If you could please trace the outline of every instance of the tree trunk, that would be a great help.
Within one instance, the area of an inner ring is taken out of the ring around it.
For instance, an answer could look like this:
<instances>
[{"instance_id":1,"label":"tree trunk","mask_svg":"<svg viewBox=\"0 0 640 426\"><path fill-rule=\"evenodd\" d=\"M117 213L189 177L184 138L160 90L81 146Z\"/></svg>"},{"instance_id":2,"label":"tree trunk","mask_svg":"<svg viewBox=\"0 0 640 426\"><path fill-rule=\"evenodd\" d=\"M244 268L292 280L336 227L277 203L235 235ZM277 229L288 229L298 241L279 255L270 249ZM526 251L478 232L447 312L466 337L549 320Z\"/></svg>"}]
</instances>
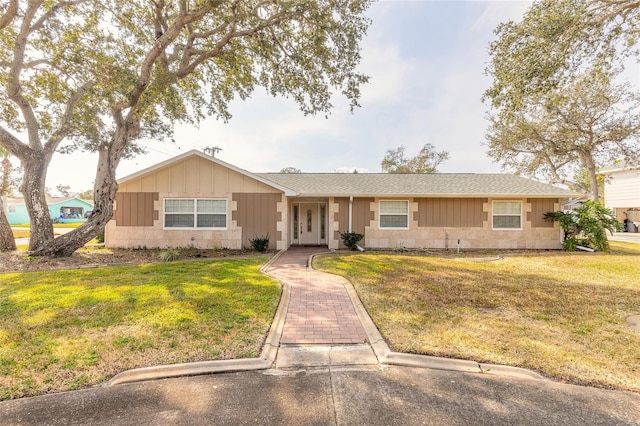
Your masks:
<instances>
[{"instance_id":1,"label":"tree trunk","mask_svg":"<svg viewBox=\"0 0 640 426\"><path fill-rule=\"evenodd\" d=\"M590 185L590 199L595 202L599 202L599 196L596 165L590 152L580 153L583 160L588 173Z\"/></svg>"},{"instance_id":2,"label":"tree trunk","mask_svg":"<svg viewBox=\"0 0 640 426\"><path fill-rule=\"evenodd\" d=\"M11 228L5 213L5 201L4 197L0 195L0 251L11 251L17 249Z\"/></svg>"},{"instance_id":3,"label":"tree trunk","mask_svg":"<svg viewBox=\"0 0 640 426\"><path fill-rule=\"evenodd\" d=\"M48 242L42 247L31 254L35 256L46 256L61 257L70 256L101 232L113 215L113 206L117 189L116 171L121 155L115 151L112 145L100 149L98 165L94 187L94 206L91 214L81 226L66 234L60 236Z\"/></svg>"},{"instance_id":4,"label":"tree trunk","mask_svg":"<svg viewBox=\"0 0 640 426\"><path fill-rule=\"evenodd\" d=\"M46 200L45 185L47 168L50 162L51 156L37 151L31 151L32 157L20 157L24 168L24 175L21 190L30 219L30 236L29 251L36 251L45 246L48 241L52 241L54 237L51 217Z\"/></svg>"}]
</instances>

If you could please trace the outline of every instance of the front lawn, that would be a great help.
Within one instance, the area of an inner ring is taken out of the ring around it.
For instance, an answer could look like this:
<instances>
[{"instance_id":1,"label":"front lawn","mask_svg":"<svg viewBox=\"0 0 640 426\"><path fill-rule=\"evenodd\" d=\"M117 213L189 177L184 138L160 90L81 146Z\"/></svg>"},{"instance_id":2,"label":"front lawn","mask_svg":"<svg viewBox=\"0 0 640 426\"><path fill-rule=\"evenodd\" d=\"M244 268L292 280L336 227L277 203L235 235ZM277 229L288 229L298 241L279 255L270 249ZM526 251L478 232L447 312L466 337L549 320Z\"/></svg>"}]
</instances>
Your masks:
<instances>
[{"instance_id":1,"label":"front lawn","mask_svg":"<svg viewBox=\"0 0 640 426\"><path fill-rule=\"evenodd\" d=\"M317 257L313 265L320 269L345 276L353 283L364 305L386 340L395 351L475 360L479 362L511 365L533 369L548 377L577 384L640 391L640 335L628 327L627 316L640 314L640 245L611 242L612 253L577 253L555 252L527 253L501 252L437 253L429 255L402 255L377 253L329 255Z\"/></svg>"},{"instance_id":2,"label":"front lawn","mask_svg":"<svg viewBox=\"0 0 640 426\"><path fill-rule=\"evenodd\" d=\"M277 282L260 273L259 268L268 258L263 257L181 262L87 269L0 274L0 400L82 388L100 383L127 369L146 366L207 360L244 358L258 356L279 301L280 287Z\"/></svg>"}]
</instances>

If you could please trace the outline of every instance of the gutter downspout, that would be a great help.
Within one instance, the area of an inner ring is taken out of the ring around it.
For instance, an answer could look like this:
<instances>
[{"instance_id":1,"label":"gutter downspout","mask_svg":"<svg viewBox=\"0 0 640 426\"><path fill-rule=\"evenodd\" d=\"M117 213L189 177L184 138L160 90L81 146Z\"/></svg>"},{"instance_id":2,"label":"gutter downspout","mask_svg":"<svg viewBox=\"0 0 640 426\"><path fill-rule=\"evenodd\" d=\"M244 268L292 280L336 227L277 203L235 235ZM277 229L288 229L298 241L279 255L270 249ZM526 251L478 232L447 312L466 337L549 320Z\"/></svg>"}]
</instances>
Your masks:
<instances>
[{"instance_id":1,"label":"gutter downspout","mask_svg":"<svg viewBox=\"0 0 640 426\"><path fill-rule=\"evenodd\" d=\"M352 220L353 200L353 196L350 196L349 200L348 217L348 232L351 233L352 231Z\"/></svg>"}]
</instances>

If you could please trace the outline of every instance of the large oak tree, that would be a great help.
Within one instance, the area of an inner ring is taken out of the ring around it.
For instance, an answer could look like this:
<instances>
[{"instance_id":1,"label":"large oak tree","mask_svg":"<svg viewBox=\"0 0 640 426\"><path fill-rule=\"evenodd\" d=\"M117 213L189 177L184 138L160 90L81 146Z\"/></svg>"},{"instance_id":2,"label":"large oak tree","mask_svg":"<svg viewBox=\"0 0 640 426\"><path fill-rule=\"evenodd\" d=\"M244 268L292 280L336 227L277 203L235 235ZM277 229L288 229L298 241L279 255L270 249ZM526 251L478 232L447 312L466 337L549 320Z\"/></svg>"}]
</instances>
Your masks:
<instances>
[{"instance_id":1,"label":"large oak tree","mask_svg":"<svg viewBox=\"0 0 640 426\"><path fill-rule=\"evenodd\" d=\"M492 116L487 137L490 157L505 166L527 176L565 185L588 196L595 201L599 201L601 188L598 176L598 166L609 164L620 158L631 158L640 152L640 99L637 94L630 90L628 84L613 84L612 76L599 72L594 72L576 78L562 87L538 96L528 96L528 102L518 109L505 109Z\"/></svg>"},{"instance_id":2,"label":"large oak tree","mask_svg":"<svg viewBox=\"0 0 640 426\"><path fill-rule=\"evenodd\" d=\"M207 116L230 119L229 102L235 98L245 99L260 85L273 95L285 95L298 103L305 114L330 111L333 89L340 92L356 107L360 88L368 79L355 69L360 60L359 45L369 23L363 15L370 0L313 1L309 0L274 1L252 0L89 0L25 1L11 0L0 7L0 143L21 160L24 171L22 190L31 220L30 252L35 255L69 255L99 233L111 217L117 185L115 175L120 159L143 151L140 140L171 137L174 122L181 121L195 124ZM45 183L47 168L55 152L75 149L94 151L98 156L94 193L95 206L87 222L72 232L54 239L45 198Z\"/></svg>"},{"instance_id":3,"label":"large oak tree","mask_svg":"<svg viewBox=\"0 0 640 426\"><path fill-rule=\"evenodd\" d=\"M573 176L587 172L589 185L587 191L594 200L598 199L597 168L616 159L637 160L640 146L638 141L640 112L637 96L627 87L616 84L612 81L620 70L624 59L634 52L632 48L639 36L638 17L640 2L624 0L541 0L533 3L521 22L509 22L499 25L496 30L497 39L490 45L491 60L486 73L494 79L492 85L485 93L484 100L492 107L491 124L488 134L489 155L508 169L536 177L545 177L548 181L565 184L577 190L584 189Z\"/></svg>"},{"instance_id":4,"label":"large oak tree","mask_svg":"<svg viewBox=\"0 0 640 426\"><path fill-rule=\"evenodd\" d=\"M8 219L5 213L6 206L4 204L4 199L10 192L11 179L10 175L12 166L9 157L9 151L0 146L0 158L2 158L0 170L0 251L7 250L16 250L16 245Z\"/></svg>"}]
</instances>

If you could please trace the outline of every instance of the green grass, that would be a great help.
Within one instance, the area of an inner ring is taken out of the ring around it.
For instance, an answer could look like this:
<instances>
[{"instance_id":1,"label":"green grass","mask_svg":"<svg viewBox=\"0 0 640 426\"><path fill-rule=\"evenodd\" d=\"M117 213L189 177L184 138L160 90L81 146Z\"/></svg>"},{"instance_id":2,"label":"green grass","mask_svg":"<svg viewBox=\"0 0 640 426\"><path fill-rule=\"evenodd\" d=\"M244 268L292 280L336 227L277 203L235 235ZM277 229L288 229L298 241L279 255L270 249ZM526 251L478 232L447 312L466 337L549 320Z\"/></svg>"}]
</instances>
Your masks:
<instances>
[{"instance_id":1,"label":"green grass","mask_svg":"<svg viewBox=\"0 0 640 426\"><path fill-rule=\"evenodd\" d=\"M314 264L318 268L345 276L351 280L370 315L391 347L396 351L475 360L479 362L511 365L533 369L548 377L577 384L640 391L640 334L634 333L627 324L627 316L640 313L640 244L612 243L612 253L574 253L556 252L536 253L484 252L427 256L381 254L331 255L319 257Z\"/></svg>"},{"instance_id":2,"label":"green grass","mask_svg":"<svg viewBox=\"0 0 640 426\"><path fill-rule=\"evenodd\" d=\"M76 222L72 223L57 223L53 224L53 227L55 231L55 228L77 228L83 224L85 222Z\"/></svg>"},{"instance_id":3,"label":"green grass","mask_svg":"<svg viewBox=\"0 0 640 426\"><path fill-rule=\"evenodd\" d=\"M100 383L125 370L144 366L195 361L255 357L260 351L280 297L280 284L258 272L266 257L226 260L177 262L120 267L7 274L0 275L0 400L82 388Z\"/></svg>"}]
</instances>

